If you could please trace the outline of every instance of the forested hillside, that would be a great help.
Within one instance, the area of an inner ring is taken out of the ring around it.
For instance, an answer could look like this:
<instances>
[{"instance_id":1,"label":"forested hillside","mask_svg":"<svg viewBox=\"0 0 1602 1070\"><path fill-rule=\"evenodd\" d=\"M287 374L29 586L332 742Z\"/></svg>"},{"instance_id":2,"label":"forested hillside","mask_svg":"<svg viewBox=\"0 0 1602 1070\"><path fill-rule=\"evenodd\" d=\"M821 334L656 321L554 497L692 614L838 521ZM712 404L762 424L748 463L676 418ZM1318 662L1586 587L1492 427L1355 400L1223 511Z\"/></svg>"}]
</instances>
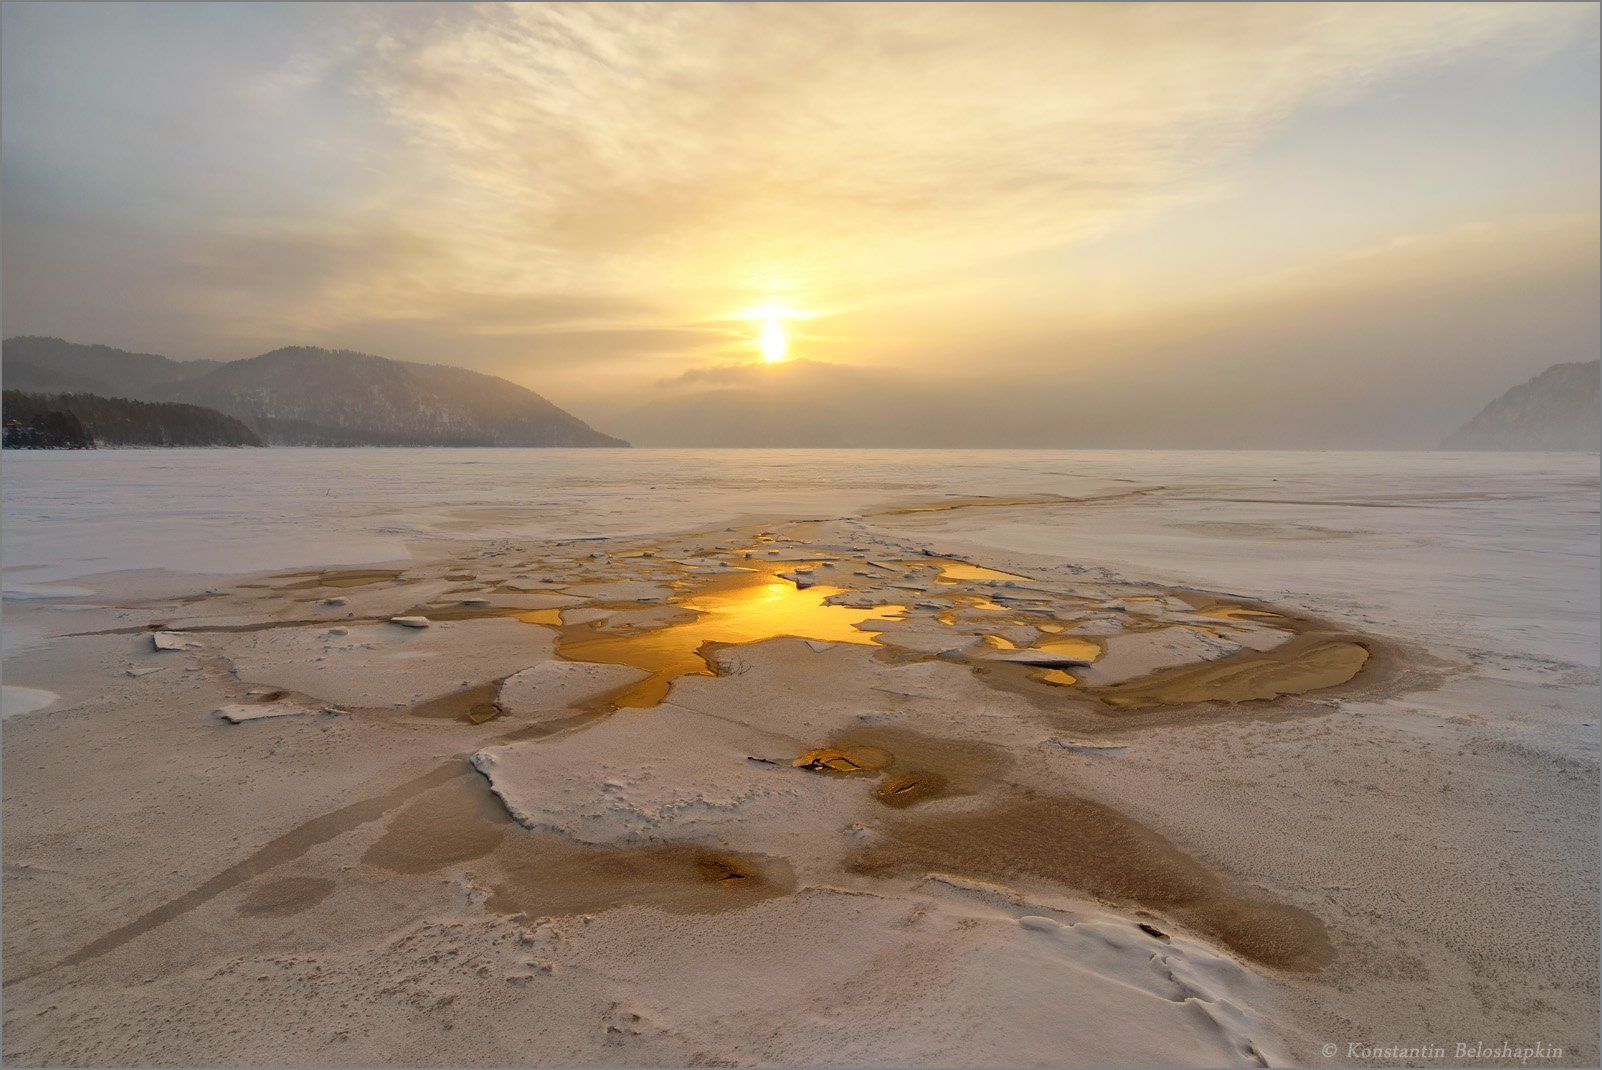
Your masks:
<instances>
[{"instance_id":1,"label":"forested hillside","mask_svg":"<svg viewBox=\"0 0 1602 1070\"><path fill-rule=\"evenodd\" d=\"M177 403L154 403L82 393L40 394L5 389L2 399L6 446L12 448L82 448L95 445L114 446L261 446L260 438L237 419L206 407Z\"/></svg>"}]
</instances>

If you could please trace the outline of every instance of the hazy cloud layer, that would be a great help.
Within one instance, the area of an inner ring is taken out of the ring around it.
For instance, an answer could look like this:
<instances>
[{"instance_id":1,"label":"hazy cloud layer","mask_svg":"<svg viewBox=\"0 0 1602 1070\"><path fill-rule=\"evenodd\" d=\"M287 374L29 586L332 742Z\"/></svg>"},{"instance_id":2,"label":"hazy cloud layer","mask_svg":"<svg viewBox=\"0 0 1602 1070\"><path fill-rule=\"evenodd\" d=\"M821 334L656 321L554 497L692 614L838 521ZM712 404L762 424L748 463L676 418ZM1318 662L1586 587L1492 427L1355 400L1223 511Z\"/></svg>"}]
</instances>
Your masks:
<instances>
[{"instance_id":1,"label":"hazy cloud layer","mask_svg":"<svg viewBox=\"0 0 1602 1070\"><path fill-rule=\"evenodd\" d=\"M643 440L690 441L736 419L716 409L809 390L807 422L774 400L760 425L792 440L846 433L872 406L917 396L964 443L1086 444L1218 436L1217 424L1164 401L1221 391L1239 444L1309 443L1351 432L1403 442L1456 415L1456 391L1512 381L1543 360L1584 358L1597 335L1595 310L1571 299L1596 280L1596 8L1578 5L568 5L15 7L4 12L4 328L190 355L243 356L291 341L343 345L399 357L457 362L511 377ZM818 363L728 371L754 356L748 309L772 301L794 310L791 353ZM1060 398L1094 398L1096 414L1054 424ZM927 441L936 433L913 422L889 441ZM1430 406L1424 414L1396 410L1399 395ZM1280 421L1274 410L1323 413Z\"/></svg>"}]
</instances>

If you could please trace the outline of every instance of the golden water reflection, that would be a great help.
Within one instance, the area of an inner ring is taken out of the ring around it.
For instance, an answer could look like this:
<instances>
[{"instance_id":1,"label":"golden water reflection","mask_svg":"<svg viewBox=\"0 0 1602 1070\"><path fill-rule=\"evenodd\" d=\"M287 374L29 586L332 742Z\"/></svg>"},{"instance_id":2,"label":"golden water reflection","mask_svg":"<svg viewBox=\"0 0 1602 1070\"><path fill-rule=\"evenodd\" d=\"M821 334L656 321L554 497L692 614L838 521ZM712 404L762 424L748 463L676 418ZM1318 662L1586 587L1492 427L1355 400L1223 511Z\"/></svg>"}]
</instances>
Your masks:
<instances>
[{"instance_id":1,"label":"golden water reflection","mask_svg":"<svg viewBox=\"0 0 1602 1070\"><path fill-rule=\"evenodd\" d=\"M1225 621L1251 621L1255 619L1273 619L1277 614L1244 606L1224 604L1220 603L1205 607L1196 611L1202 616Z\"/></svg>"},{"instance_id":2,"label":"golden water reflection","mask_svg":"<svg viewBox=\"0 0 1602 1070\"><path fill-rule=\"evenodd\" d=\"M783 636L864 645L874 643L874 635L857 627L867 621L899 619L906 607L897 605L857 608L825 604L829 597L843 593L842 588L820 584L802 589L766 570L720 578L677 604L698 614L695 619L653 629L610 635L588 628L571 630L559 640L558 653L569 660L632 666L652 673L650 677L612 697L616 707L651 707L663 701L675 679L689 675L715 675L701 651L705 644L746 644Z\"/></svg>"},{"instance_id":3,"label":"golden water reflection","mask_svg":"<svg viewBox=\"0 0 1602 1070\"><path fill-rule=\"evenodd\" d=\"M954 559L935 559L934 563L940 571L942 579L949 582L978 581L1020 581L1031 582L1029 577L1009 573Z\"/></svg>"},{"instance_id":4,"label":"golden water reflection","mask_svg":"<svg viewBox=\"0 0 1602 1070\"><path fill-rule=\"evenodd\" d=\"M1102 645L1095 640L1070 636L1043 638L1034 644L1035 648L1089 663L1100 657L1103 651Z\"/></svg>"}]
</instances>

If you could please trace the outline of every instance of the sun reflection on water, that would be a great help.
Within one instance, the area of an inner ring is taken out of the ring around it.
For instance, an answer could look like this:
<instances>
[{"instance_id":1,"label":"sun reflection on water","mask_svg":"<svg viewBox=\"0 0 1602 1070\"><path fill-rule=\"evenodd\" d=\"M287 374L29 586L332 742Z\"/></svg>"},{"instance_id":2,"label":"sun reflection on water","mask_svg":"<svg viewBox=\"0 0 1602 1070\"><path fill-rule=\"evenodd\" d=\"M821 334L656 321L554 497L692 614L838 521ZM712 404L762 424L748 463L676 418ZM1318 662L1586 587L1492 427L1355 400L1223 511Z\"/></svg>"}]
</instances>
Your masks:
<instances>
[{"instance_id":1,"label":"sun reflection on water","mask_svg":"<svg viewBox=\"0 0 1602 1070\"><path fill-rule=\"evenodd\" d=\"M650 677L616 695L612 701L618 707L650 707L662 701L676 678L689 675L715 675L701 651L706 643L745 644L783 636L867 645L874 642L874 634L857 626L873 620L899 619L906 607L893 605L859 608L826 604L828 598L844 592L842 588L822 584L802 589L768 571L758 571L720 579L677 603L697 614L696 619L638 632L608 634L589 629L571 631L559 641L558 653L569 660L632 666L652 673Z\"/></svg>"}]
</instances>

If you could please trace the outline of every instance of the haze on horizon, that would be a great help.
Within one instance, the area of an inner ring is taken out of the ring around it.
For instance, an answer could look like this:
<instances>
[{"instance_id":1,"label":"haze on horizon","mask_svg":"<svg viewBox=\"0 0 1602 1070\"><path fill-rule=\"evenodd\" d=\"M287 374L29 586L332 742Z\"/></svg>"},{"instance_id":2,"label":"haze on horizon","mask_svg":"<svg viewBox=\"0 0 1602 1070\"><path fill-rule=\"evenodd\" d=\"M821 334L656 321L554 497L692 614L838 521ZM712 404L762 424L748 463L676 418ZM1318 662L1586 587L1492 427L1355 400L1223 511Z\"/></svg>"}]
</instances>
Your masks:
<instances>
[{"instance_id":1,"label":"haze on horizon","mask_svg":"<svg viewBox=\"0 0 1602 1070\"><path fill-rule=\"evenodd\" d=\"M344 5L41 4L0 8L0 245L4 250L3 329L189 358L238 358L297 343L471 367L532 387L599 428L645 445L1410 447L1432 445L1499 392L1557 362L1595 359L1599 329L1598 6L1591 4L1059 5Z\"/></svg>"}]
</instances>

